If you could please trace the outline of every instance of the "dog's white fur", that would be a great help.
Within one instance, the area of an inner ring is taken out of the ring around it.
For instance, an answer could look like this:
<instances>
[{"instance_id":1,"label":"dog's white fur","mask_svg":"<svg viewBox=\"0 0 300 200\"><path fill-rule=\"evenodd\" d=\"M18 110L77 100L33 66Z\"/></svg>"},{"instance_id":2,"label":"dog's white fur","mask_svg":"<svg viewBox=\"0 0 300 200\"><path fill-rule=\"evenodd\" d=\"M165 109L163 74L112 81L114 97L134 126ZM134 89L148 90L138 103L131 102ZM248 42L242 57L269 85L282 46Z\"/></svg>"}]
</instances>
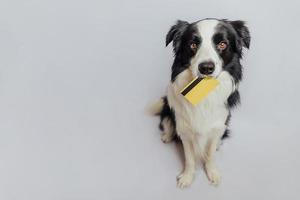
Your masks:
<instances>
[{"instance_id":1,"label":"dog's white fur","mask_svg":"<svg viewBox=\"0 0 300 200\"><path fill-rule=\"evenodd\" d=\"M164 130L162 136L161 135L161 140L165 143L171 142L175 135L175 132L174 127L170 119L169 118L165 118L165 120L164 118L162 122L163 130Z\"/></svg>"},{"instance_id":2,"label":"dog's white fur","mask_svg":"<svg viewBox=\"0 0 300 200\"><path fill-rule=\"evenodd\" d=\"M144 109L145 114L152 115L156 115L160 113L162 109L163 105L164 107L164 102L162 98L160 98L160 99L147 105L145 111Z\"/></svg>"},{"instance_id":3,"label":"dog's white fur","mask_svg":"<svg viewBox=\"0 0 300 200\"><path fill-rule=\"evenodd\" d=\"M198 76L198 75L202 76L203 75L199 74L198 67L199 64L205 62L212 62L215 64L215 68L214 72L210 76L216 77L221 71L222 69L223 62L218 53L217 53L212 40L212 36L214 35L216 27L220 23L216 20L212 19L206 19L208 20L203 20L198 22L197 24L197 28L200 35L202 39L200 48L198 50L196 54L191 61L191 63L190 68L194 76Z\"/></svg>"},{"instance_id":4,"label":"dog's white fur","mask_svg":"<svg viewBox=\"0 0 300 200\"><path fill-rule=\"evenodd\" d=\"M214 163L213 158L214 153L226 128L225 122L229 113L228 109L226 107L226 100L235 88L233 80L229 73L223 70L217 78L220 83L215 90L210 93L199 105L194 106L187 101L180 93L181 89L190 81L193 79L190 70L186 70L180 74L174 82L169 84L167 96L171 108L174 109L176 118L176 131L183 143L185 155L185 165L182 174L178 176L178 183L179 187L184 187L190 185L194 176L196 156L200 158L203 164L209 180L216 185L219 183L219 175Z\"/></svg>"},{"instance_id":5,"label":"dog's white fur","mask_svg":"<svg viewBox=\"0 0 300 200\"><path fill-rule=\"evenodd\" d=\"M220 180L220 176L213 159L215 152L223 134L226 129L226 120L229 114L229 112L226 106L227 99L235 89L233 78L228 72L222 70L222 61L213 46L212 41L213 34L218 22L214 20L207 20L198 22L198 29L203 39L201 47L192 60L189 68L182 72L176 77L175 81L170 83L167 90L167 97L170 107L175 111L176 127L176 132L182 141L184 150L185 162L183 172L177 177L178 181L178 186L182 188L191 184L194 177L195 167L197 158L201 159L205 171L209 180L212 184L217 185ZM199 63L207 61L212 61L215 65L215 72L211 75L218 79L220 83L215 90L210 93L201 103L196 106L194 106L187 101L179 92L194 78L199 75L198 68ZM173 128L168 126L167 122L163 122L165 130L170 130ZM168 134L163 138L171 135Z\"/></svg>"}]
</instances>

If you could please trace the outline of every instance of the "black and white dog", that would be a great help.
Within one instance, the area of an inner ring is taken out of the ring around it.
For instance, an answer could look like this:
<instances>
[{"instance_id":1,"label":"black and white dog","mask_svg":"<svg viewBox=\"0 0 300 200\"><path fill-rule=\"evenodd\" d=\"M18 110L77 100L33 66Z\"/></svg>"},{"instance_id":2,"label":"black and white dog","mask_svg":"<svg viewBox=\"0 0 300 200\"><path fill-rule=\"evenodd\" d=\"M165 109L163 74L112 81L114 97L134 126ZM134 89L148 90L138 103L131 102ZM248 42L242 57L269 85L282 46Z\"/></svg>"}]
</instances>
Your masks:
<instances>
[{"instance_id":1,"label":"black and white dog","mask_svg":"<svg viewBox=\"0 0 300 200\"><path fill-rule=\"evenodd\" d=\"M243 21L233 21L213 19L205 19L193 23L189 23L185 21L178 21L169 31L166 37L166 45L173 41L173 48L175 57L172 68L171 80L167 90L167 95L161 99L152 106L152 113L159 115L161 120L160 127L163 132L162 139L163 142L170 142L176 134L182 142L184 150L185 162L183 171L177 178L177 183L180 188L188 186L192 183L195 171L196 161L201 160L208 179L213 185L217 185L220 180L220 175L215 165L213 157L222 139L228 135L228 124L230 117L230 111L240 100L238 89L238 85L242 78L242 67L240 63L242 56L243 47L249 48L250 42L250 35L248 29ZM198 105L194 106L187 101L180 92L188 83L196 77L205 77L210 76L218 79L220 84Z\"/></svg>"}]
</instances>

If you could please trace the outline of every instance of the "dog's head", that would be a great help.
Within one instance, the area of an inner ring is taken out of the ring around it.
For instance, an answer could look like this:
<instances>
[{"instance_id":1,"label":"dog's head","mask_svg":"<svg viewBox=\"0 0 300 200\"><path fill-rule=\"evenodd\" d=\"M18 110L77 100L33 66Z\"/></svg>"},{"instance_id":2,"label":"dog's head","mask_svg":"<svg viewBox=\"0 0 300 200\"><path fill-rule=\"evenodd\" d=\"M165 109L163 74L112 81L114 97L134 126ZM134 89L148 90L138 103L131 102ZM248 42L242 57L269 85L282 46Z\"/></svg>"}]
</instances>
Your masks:
<instances>
[{"instance_id":1,"label":"dog's head","mask_svg":"<svg viewBox=\"0 0 300 200\"><path fill-rule=\"evenodd\" d=\"M236 64L241 68L239 61L242 56L243 47L249 48L250 44L250 35L248 29L243 21L234 21L211 19L206 19L193 23L189 23L185 21L178 21L169 31L166 37L166 46L173 40L173 48L175 55L175 59L172 71L172 80L174 81L177 75L188 68L192 72L193 76L201 76L199 77L210 76L215 77L219 75L223 69L235 74L234 74L237 81L241 79L241 70L236 70Z\"/></svg>"}]
</instances>

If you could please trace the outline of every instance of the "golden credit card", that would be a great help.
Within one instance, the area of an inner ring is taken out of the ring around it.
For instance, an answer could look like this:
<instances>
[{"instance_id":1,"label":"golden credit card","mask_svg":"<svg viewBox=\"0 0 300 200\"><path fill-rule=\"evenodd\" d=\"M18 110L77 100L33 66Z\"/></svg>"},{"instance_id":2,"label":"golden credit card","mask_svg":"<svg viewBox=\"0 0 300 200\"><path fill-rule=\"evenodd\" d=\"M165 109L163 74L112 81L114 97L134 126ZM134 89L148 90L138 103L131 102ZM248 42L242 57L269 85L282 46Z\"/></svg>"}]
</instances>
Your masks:
<instances>
[{"instance_id":1,"label":"golden credit card","mask_svg":"<svg viewBox=\"0 0 300 200\"><path fill-rule=\"evenodd\" d=\"M202 79L198 77L194 78L189 84L186 85L180 93L193 105L195 106L201 102L210 92L214 90L219 83L220 82L216 79L211 77L206 77Z\"/></svg>"}]
</instances>

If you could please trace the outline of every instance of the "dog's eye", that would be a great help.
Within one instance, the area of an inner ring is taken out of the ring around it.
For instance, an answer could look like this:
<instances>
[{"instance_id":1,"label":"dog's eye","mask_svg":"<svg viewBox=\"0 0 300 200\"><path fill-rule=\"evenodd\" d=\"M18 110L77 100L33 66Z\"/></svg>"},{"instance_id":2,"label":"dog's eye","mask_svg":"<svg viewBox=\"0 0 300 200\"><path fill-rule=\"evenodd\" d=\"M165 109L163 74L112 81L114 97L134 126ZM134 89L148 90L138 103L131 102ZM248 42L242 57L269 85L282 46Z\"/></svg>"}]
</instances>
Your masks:
<instances>
[{"instance_id":1,"label":"dog's eye","mask_svg":"<svg viewBox=\"0 0 300 200\"><path fill-rule=\"evenodd\" d=\"M227 47L227 43L224 41L220 42L217 46L217 49L221 50L225 50Z\"/></svg>"},{"instance_id":2,"label":"dog's eye","mask_svg":"<svg viewBox=\"0 0 300 200\"><path fill-rule=\"evenodd\" d=\"M190 47L192 50L196 50L198 47L199 46L195 43L192 43Z\"/></svg>"}]
</instances>

